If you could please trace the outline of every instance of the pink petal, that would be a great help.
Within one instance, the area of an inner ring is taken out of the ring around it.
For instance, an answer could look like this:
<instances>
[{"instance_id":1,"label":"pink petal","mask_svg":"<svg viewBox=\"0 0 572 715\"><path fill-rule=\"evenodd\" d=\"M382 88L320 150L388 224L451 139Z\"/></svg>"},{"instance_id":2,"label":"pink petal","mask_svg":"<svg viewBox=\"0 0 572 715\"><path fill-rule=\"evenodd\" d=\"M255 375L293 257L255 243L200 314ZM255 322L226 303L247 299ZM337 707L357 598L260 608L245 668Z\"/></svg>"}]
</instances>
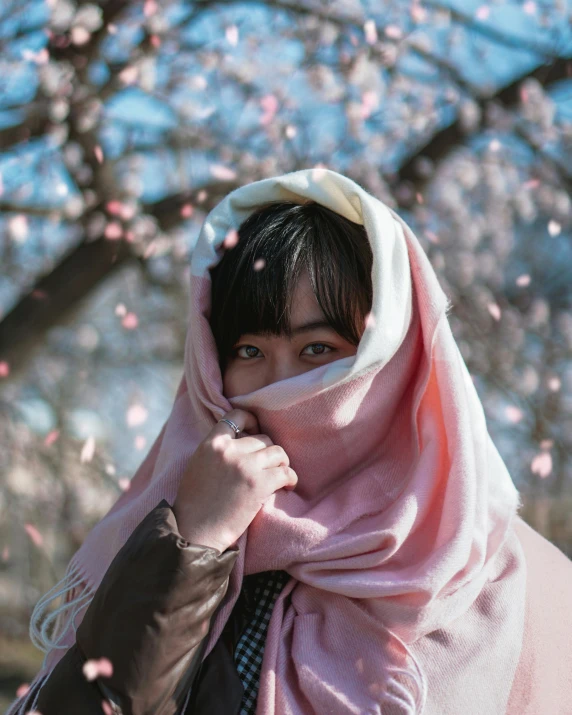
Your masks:
<instances>
[{"instance_id":1,"label":"pink petal","mask_svg":"<svg viewBox=\"0 0 572 715\"><path fill-rule=\"evenodd\" d=\"M234 248L237 244L239 239L239 235L237 229L230 229L227 234L223 242L224 249L230 249Z\"/></svg>"},{"instance_id":2,"label":"pink petal","mask_svg":"<svg viewBox=\"0 0 572 715\"><path fill-rule=\"evenodd\" d=\"M143 405L139 404L135 404L130 407L127 411L126 420L129 427L137 426L144 423L147 419L148 415L148 411Z\"/></svg>"},{"instance_id":3,"label":"pink petal","mask_svg":"<svg viewBox=\"0 0 572 715\"><path fill-rule=\"evenodd\" d=\"M210 166L210 171L213 176L218 179L222 181L231 181L236 179L236 171L228 167L216 164Z\"/></svg>"},{"instance_id":4,"label":"pink petal","mask_svg":"<svg viewBox=\"0 0 572 715\"><path fill-rule=\"evenodd\" d=\"M505 409L505 413L509 421L513 423L517 423L521 421L524 415L521 410L514 406L509 406Z\"/></svg>"},{"instance_id":5,"label":"pink petal","mask_svg":"<svg viewBox=\"0 0 572 715\"><path fill-rule=\"evenodd\" d=\"M551 391L556 392L561 389L561 382L560 378L556 377L553 377L548 380L548 386Z\"/></svg>"},{"instance_id":6,"label":"pink petal","mask_svg":"<svg viewBox=\"0 0 572 715\"><path fill-rule=\"evenodd\" d=\"M376 43L378 39L377 31L376 26L374 20L367 20L364 25L364 30L366 43L371 45Z\"/></svg>"},{"instance_id":7,"label":"pink petal","mask_svg":"<svg viewBox=\"0 0 572 715\"><path fill-rule=\"evenodd\" d=\"M536 474L542 478L548 477L552 471L553 466L551 454L547 452L542 452L534 457L531 464L531 469L534 474Z\"/></svg>"},{"instance_id":8,"label":"pink petal","mask_svg":"<svg viewBox=\"0 0 572 715\"><path fill-rule=\"evenodd\" d=\"M501 310L499 306L495 303L492 303L487 306L489 312L493 318L497 321L499 321L501 317Z\"/></svg>"},{"instance_id":9,"label":"pink petal","mask_svg":"<svg viewBox=\"0 0 572 715\"><path fill-rule=\"evenodd\" d=\"M17 688L16 692L16 696L19 698L23 696L29 691L30 687L31 686L27 683L23 683Z\"/></svg>"},{"instance_id":10,"label":"pink petal","mask_svg":"<svg viewBox=\"0 0 572 715\"><path fill-rule=\"evenodd\" d=\"M230 45L235 46L238 44L239 34L238 29L236 25L232 25L227 27L225 33L226 38Z\"/></svg>"},{"instance_id":11,"label":"pink petal","mask_svg":"<svg viewBox=\"0 0 572 715\"><path fill-rule=\"evenodd\" d=\"M24 527L29 536L36 546L40 547L43 543L43 538L37 528L31 524L25 522Z\"/></svg>"},{"instance_id":12,"label":"pink petal","mask_svg":"<svg viewBox=\"0 0 572 715\"><path fill-rule=\"evenodd\" d=\"M136 314L132 312L128 312L125 316L122 321L123 327L129 330L135 329L138 325L138 319Z\"/></svg>"},{"instance_id":13,"label":"pink petal","mask_svg":"<svg viewBox=\"0 0 572 715\"><path fill-rule=\"evenodd\" d=\"M83 463L90 462L93 458L95 450L95 440L93 436L90 436L83 445L80 456L80 462Z\"/></svg>"},{"instance_id":14,"label":"pink petal","mask_svg":"<svg viewBox=\"0 0 572 715\"><path fill-rule=\"evenodd\" d=\"M48 447L52 445L59 438L60 432L60 431L56 429L51 431L50 431L44 440L44 445Z\"/></svg>"}]
</instances>

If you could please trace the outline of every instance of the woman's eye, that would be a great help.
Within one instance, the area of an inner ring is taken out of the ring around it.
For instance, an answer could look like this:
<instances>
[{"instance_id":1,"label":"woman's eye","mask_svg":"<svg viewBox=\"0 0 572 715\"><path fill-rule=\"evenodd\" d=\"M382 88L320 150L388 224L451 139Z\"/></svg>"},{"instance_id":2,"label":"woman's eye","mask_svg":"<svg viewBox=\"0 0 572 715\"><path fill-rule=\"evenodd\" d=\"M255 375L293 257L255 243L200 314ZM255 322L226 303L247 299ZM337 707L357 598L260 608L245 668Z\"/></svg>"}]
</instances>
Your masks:
<instances>
[{"instance_id":1,"label":"woman's eye","mask_svg":"<svg viewBox=\"0 0 572 715\"><path fill-rule=\"evenodd\" d=\"M245 359L256 357L259 349L254 346L248 345L244 345L235 349L234 354L239 357ZM239 351L245 351L242 353Z\"/></svg>"},{"instance_id":2,"label":"woman's eye","mask_svg":"<svg viewBox=\"0 0 572 715\"><path fill-rule=\"evenodd\" d=\"M327 351L331 351L333 349L325 344L319 343L315 343L308 346L303 350L312 349L311 355L321 355L326 354ZM318 348L318 351L314 350L314 348Z\"/></svg>"}]
</instances>

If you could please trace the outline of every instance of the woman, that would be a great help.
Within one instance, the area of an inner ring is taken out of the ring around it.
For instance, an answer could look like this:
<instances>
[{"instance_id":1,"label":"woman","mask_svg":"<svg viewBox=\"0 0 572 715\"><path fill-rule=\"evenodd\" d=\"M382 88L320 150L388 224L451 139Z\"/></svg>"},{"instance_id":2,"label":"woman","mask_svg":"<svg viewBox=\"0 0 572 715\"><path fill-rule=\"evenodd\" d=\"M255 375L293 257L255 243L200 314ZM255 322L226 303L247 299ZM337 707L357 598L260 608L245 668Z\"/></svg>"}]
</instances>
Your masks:
<instances>
[{"instance_id":1,"label":"woman","mask_svg":"<svg viewBox=\"0 0 572 715\"><path fill-rule=\"evenodd\" d=\"M487 432L483 411L447 322L448 302L414 234L396 214L345 176L329 170L305 170L249 184L232 192L208 214L192 258L190 311L184 375L171 414L130 486L73 557L64 580L39 602L32 617L31 637L50 651L27 696L13 705L11 715L36 707L41 713L258 713L557 714L572 713L569 600L572 595L572 565L564 555L520 520L518 494ZM50 600L66 592L52 640L36 626ZM87 680L83 668L87 660L100 676Z\"/></svg>"}]
</instances>

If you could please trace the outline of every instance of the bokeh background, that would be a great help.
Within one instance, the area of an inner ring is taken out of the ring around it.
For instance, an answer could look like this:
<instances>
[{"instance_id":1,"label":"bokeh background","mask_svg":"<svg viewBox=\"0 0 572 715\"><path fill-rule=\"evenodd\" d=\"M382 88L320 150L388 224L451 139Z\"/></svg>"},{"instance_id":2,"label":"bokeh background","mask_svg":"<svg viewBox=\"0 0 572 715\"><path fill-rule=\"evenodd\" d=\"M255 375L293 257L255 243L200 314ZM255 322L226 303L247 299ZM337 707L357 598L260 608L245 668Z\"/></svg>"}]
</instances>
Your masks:
<instances>
[{"instance_id":1,"label":"bokeh background","mask_svg":"<svg viewBox=\"0 0 572 715\"><path fill-rule=\"evenodd\" d=\"M344 173L399 211L416 231L453 305L450 322L484 406L491 434L523 496L522 517L572 557L572 7L569 0L398 0L142 1L1 0L0 17L0 707L13 701L17 688L34 676L43 656L28 640L29 615L40 596L62 577L70 557L125 488L167 418L182 371L190 255L205 216L232 188L284 172L323 166Z\"/></svg>"}]
</instances>

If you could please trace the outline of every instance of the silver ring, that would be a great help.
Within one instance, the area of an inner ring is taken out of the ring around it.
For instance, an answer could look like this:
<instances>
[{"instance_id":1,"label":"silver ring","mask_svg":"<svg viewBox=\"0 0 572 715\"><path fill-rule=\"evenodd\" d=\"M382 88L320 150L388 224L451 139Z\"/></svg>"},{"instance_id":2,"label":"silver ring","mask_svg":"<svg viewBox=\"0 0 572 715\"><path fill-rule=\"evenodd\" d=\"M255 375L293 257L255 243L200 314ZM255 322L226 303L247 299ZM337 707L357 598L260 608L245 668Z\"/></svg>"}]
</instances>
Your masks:
<instances>
[{"instance_id":1,"label":"silver ring","mask_svg":"<svg viewBox=\"0 0 572 715\"><path fill-rule=\"evenodd\" d=\"M218 421L220 422L224 422L231 426L235 433L236 434L240 434L241 430L235 423L230 420L226 418L223 418Z\"/></svg>"}]
</instances>

